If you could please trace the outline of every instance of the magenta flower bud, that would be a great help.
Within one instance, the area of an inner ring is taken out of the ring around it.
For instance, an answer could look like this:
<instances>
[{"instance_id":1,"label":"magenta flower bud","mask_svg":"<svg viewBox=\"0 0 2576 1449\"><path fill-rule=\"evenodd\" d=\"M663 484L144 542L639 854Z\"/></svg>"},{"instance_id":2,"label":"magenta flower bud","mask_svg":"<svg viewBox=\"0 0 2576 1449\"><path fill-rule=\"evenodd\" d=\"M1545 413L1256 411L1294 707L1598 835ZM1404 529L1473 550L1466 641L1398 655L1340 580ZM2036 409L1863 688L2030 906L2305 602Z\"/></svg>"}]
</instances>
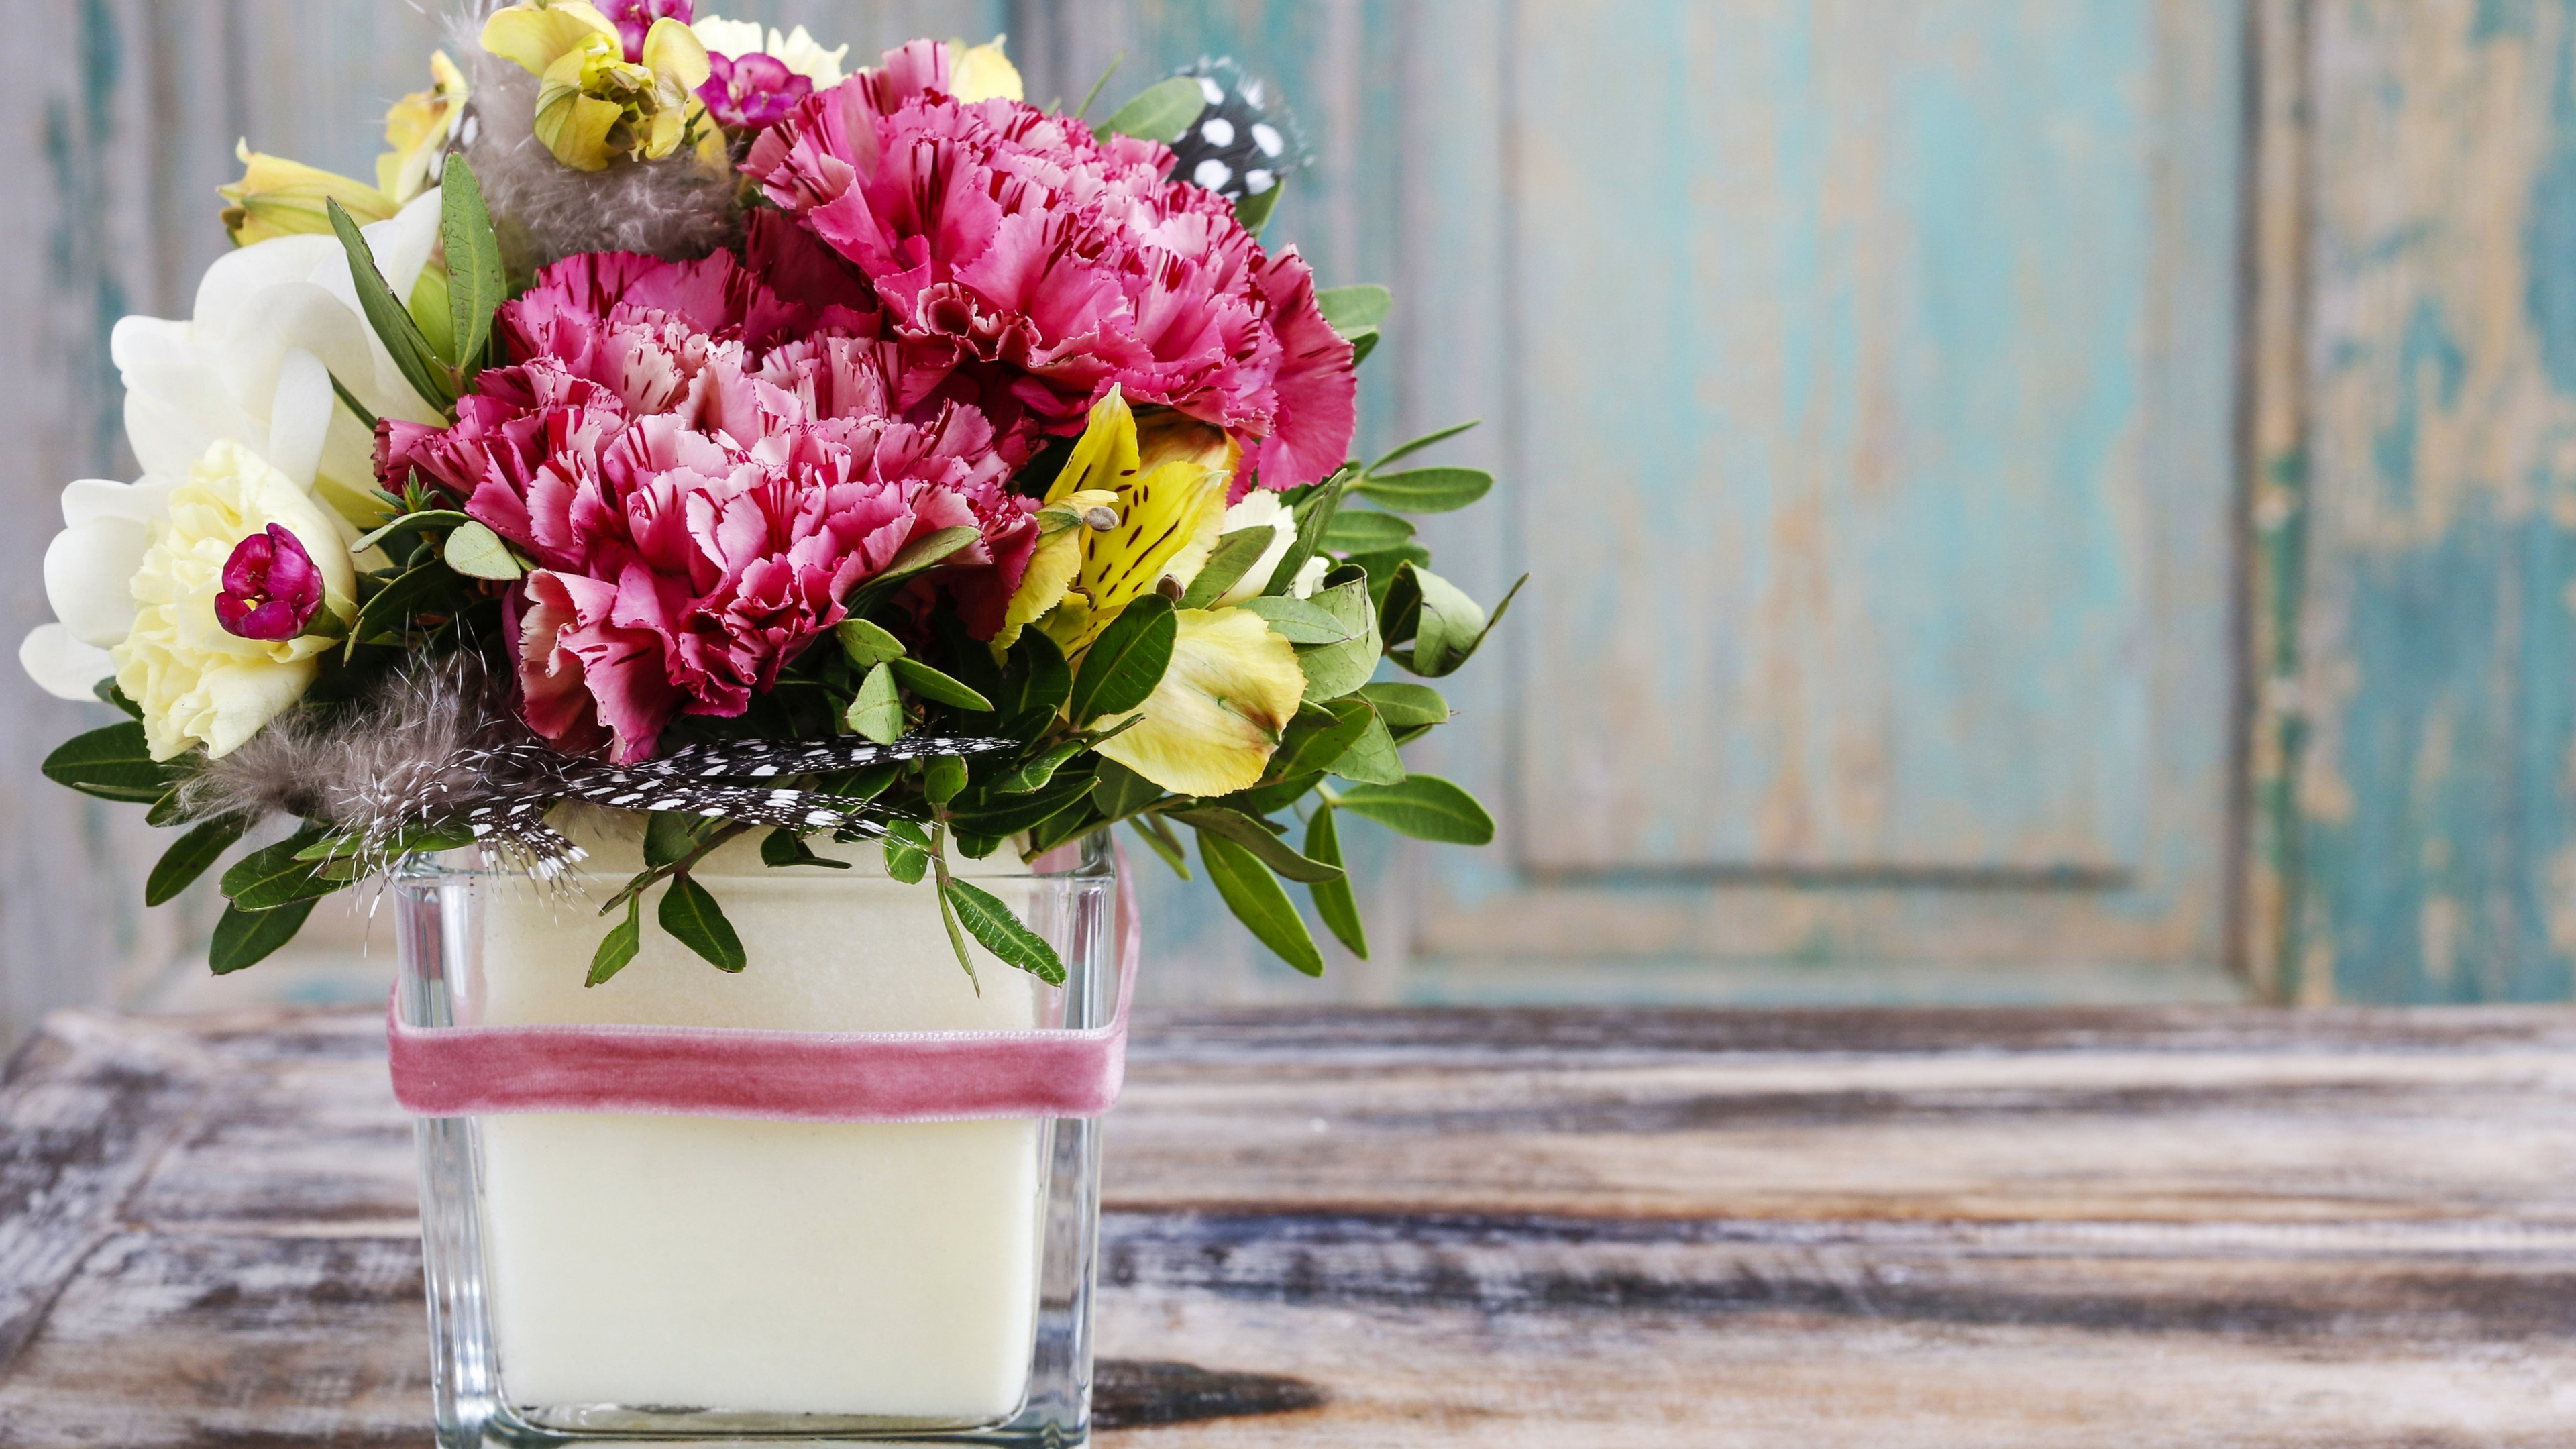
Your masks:
<instances>
[{"instance_id":1,"label":"magenta flower bud","mask_svg":"<svg viewBox=\"0 0 2576 1449\"><path fill-rule=\"evenodd\" d=\"M757 52L731 57L717 53L709 54L710 79L696 92L714 118L727 129L760 131L778 123L814 89L810 78L794 73L775 56Z\"/></svg>"},{"instance_id":2,"label":"magenta flower bud","mask_svg":"<svg viewBox=\"0 0 2576 1449\"><path fill-rule=\"evenodd\" d=\"M219 624L229 633L252 640L279 641L297 637L320 606L324 594L321 574L297 536L282 525L271 523L264 533L244 537L231 554L221 576L222 589L214 605Z\"/></svg>"}]
</instances>

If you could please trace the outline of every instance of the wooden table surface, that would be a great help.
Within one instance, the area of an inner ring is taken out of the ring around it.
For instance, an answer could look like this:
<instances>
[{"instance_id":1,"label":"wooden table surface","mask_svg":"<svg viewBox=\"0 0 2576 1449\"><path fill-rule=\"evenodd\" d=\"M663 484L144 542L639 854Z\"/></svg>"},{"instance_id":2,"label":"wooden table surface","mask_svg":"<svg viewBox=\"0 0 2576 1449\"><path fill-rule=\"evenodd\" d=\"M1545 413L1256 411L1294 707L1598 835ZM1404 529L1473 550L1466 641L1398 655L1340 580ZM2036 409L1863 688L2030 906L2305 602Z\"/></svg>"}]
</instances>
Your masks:
<instances>
[{"instance_id":1,"label":"wooden table surface","mask_svg":"<svg viewBox=\"0 0 2576 1449\"><path fill-rule=\"evenodd\" d=\"M2552 1009L2308 1013L2201 1010L1714 1013L1632 1011L1203 1013L1142 1021L1110 1146L1100 1331L1102 1442L1115 1446L1321 1445L2262 1446L2416 1449L2576 1443L2576 1013ZM384 1084L381 1016L339 1012L190 1019L60 1015L16 1060L0 1099L0 1441L14 1449L426 1445L428 1408L411 1137Z\"/></svg>"}]
</instances>

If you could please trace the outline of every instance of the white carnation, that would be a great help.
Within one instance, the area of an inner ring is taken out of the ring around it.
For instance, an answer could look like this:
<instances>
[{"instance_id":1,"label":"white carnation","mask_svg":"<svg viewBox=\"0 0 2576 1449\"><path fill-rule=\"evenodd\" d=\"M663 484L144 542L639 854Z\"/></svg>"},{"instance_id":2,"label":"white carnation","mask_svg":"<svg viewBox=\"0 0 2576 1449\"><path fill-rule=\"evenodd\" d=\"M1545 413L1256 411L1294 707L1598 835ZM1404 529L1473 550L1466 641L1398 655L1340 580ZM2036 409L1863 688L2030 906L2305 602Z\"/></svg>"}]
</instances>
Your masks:
<instances>
[{"instance_id":1,"label":"white carnation","mask_svg":"<svg viewBox=\"0 0 2576 1449\"><path fill-rule=\"evenodd\" d=\"M295 535L323 577L324 608L345 618L352 612L356 578L346 528L289 477L248 449L229 440L214 443L170 494L131 584L135 615L127 636L110 651L120 689L140 707L152 756L168 760L201 743L215 757L230 752L299 698L319 671L319 655L336 645L331 639L309 636L270 641L242 638L223 629L214 609L226 563L241 540L279 523Z\"/></svg>"}]
</instances>

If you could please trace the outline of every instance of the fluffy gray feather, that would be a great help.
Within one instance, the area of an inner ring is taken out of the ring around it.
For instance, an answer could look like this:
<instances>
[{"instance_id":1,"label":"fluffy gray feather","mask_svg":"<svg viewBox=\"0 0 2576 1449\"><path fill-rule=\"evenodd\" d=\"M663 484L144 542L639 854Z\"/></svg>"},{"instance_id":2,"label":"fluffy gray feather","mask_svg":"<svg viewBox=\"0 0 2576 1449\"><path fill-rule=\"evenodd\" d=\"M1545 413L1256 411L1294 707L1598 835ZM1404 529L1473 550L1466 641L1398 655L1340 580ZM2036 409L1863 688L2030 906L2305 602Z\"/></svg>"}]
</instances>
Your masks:
<instances>
[{"instance_id":1,"label":"fluffy gray feather","mask_svg":"<svg viewBox=\"0 0 2576 1449\"><path fill-rule=\"evenodd\" d=\"M532 132L539 80L515 63L484 51L479 40L486 4L468 4L454 17L452 33L472 90L460 148L481 186L508 264L516 272L585 251L636 251L678 260L705 256L738 238L741 179L729 169L713 173L687 154L652 163L618 162L595 174L564 166Z\"/></svg>"}]
</instances>

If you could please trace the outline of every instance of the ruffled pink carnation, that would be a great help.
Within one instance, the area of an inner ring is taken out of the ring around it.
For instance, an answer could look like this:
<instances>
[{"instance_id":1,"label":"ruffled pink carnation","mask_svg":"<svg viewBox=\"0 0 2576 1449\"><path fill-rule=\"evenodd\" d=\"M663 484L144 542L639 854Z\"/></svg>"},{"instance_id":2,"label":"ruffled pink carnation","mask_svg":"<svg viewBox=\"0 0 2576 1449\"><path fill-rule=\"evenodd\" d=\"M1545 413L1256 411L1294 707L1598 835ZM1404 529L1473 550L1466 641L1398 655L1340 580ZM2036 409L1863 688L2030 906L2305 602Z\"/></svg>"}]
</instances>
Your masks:
<instances>
[{"instance_id":1,"label":"ruffled pink carnation","mask_svg":"<svg viewBox=\"0 0 2576 1449\"><path fill-rule=\"evenodd\" d=\"M1155 142L1094 133L1078 121L1007 100L962 103L947 92L946 48L923 40L887 54L884 65L806 99L754 143L745 167L777 204L865 274L901 337L952 339L976 358L1020 373L1016 395L1048 432L1078 432L1091 405L1116 385L1132 403L1168 405L1229 431L1265 487L1286 488L1320 479L1344 460L1356 419L1354 356L1315 307L1311 271L1292 249L1269 256L1236 220L1230 202L1195 185L1164 180L1172 154Z\"/></svg>"},{"instance_id":2,"label":"ruffled pink carnation","mask_svg":"<svg viewBox=\"0 0 2576 1449\"><path fill-rule=\"evenodd\" d=\"M846 599L917 537L965 526L983 535L933 576L981 636L995 628L1036 543L1035 503L1007 491L1008 458L958 370L954 345L886 337L860 293L779 259L777 238L754 237L752 252L775 262L789 294L764 286L728 253L684 264L625 254L577 256L552 266L500 319L514 364L483 372L450 429L386 422L379 438L379 470L393 484L417 470L537 563L510 599L524 714L532 729L570 751L608 750L619 762L647 758L676 714L738 716L806 646L846 616Z\"/></svg>"}]
</instances>

